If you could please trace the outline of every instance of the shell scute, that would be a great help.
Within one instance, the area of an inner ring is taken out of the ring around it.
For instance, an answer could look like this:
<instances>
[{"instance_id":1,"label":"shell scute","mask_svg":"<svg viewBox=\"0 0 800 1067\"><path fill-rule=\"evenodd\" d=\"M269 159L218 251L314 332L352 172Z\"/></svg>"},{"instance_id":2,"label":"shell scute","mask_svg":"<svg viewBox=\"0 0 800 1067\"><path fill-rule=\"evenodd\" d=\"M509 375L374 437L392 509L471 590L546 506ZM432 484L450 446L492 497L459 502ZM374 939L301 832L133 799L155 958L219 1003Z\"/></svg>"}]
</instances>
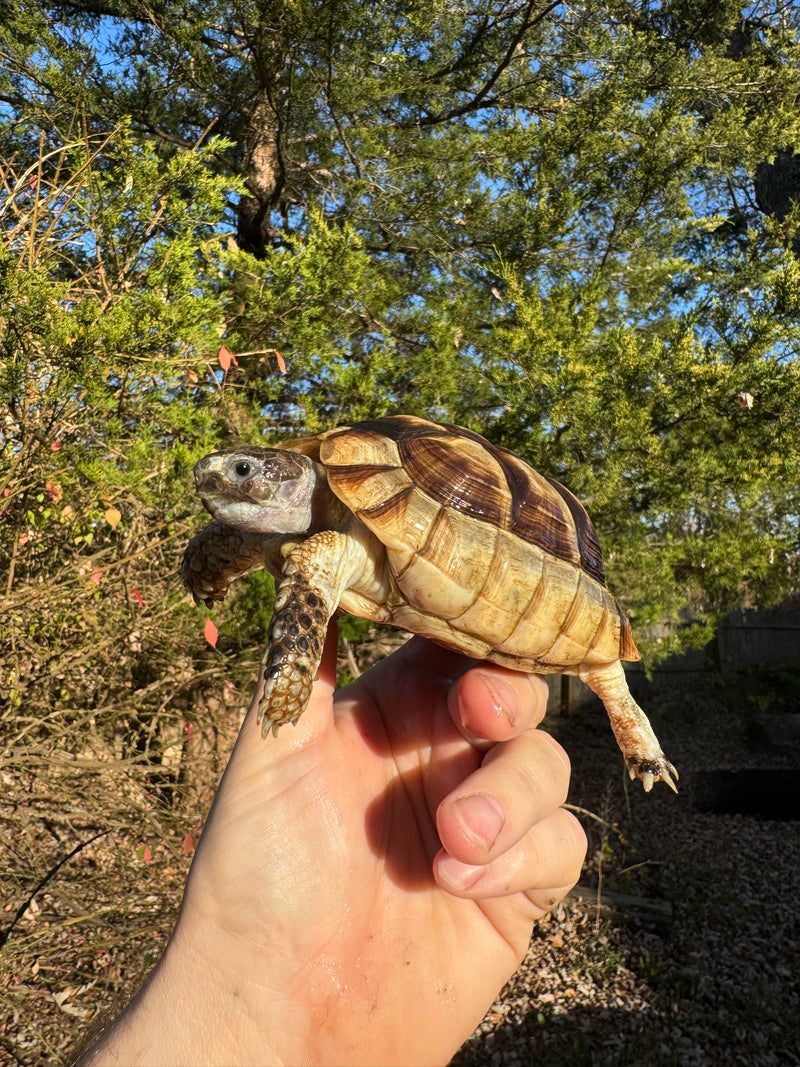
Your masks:
<instances>
[{"instance_id":1,"label":"shell scute","mask_svg":"<svg viewBox=\"0 0 800 1067\"><path fill-rule=\"evenodd\" d=\"M381 423L389 420L371 420L352 427L342 427L334 429L320 435L320 460L327 467L358 467L362 466L401 467L402 463L393 437L375 428L375 423Z\"/></svg>"},{"instance_id":2,"label":"shell scute","mask_svg":"<svg viewBox=\"0 0 800 1067\"><path fill-rule=\"evenodd\" d=\"M410 482L407 486L381 502L367 509L357 511L358 516L372 532L377 535L390 552L394 568L399 573L403 572L413 556L425 544L432 526L439 516L441 508Z\"/></svg>"},{"instance_id":3,"label":"shell scute","mask_svg":"<svg viewBox=\"0 0 800 1067\"><path fill-rule=\"evenodd\" d=\"M347 503L348 507L357 512L374 510L377 515L382 508L390 508L392 499L411 490L413 484L407 473L400 467L363 464L349 466L327 466L328 482L336 495Z\"/></svg>"},{"instance_id":4,"label":"shell scute","mask_svg":"<svg viewBox=\"0 0 800 1067\"><path fill-rule=\"evenodd\" d=\"M560 496L554 495L552 488L547 480L512 454L495 450L511 492L512 504L510 519L510 529L524 540L537 545L558 558L579 566L582 562L574 524L571 512L564 507Z\"/></svg>"},{"instance_id":5,"label":"shell scute","mask_svg":"<svg viewBox=\"0 0 800 1067\"><path fill-rule=\"evenodd\" d=\"M445 506L501 528L507 527L512 502L511 492L499 466L478 442L454 435L425 437L418 435L399 443L399 451L404 467L417 485L432 498Z\"/></svg>"},{"instance_id":6,"label":"shell scute","mask_svg":"<svg viewBox=\"0 0 800 1067\"><path fill-rule=\"evenodd\" d=\"M603 565L602 552L596 532L587 512L583 506L569 490L554 479L544 476L546 480L559 495L570 511L575 528L583 569L603 585L606 583Z\"/></svg>"},{"instance_id":7,"label":"shell scute","mask_svg":"<svg viewBox=\"0 0 800 1067\"><path fill-rule=\"evenodd\" d=\"M431 603L436 603L438 615L451 620L463 614L475 603L495 555L496 528L486 524L475 525L468 517L448 508L441 508L429 531L427 539L405 568L397 571L397 579L410 603L422 610L430 610ZM389 560L394 563L390 549Z\"/></svg>"},{"instance_id":8,"label":"shell scute","mask_svg":"<svg viewBox=\"0 0 800 1067\"><path fill-rule=\"evenodd\" d=\"M495 648L503 646L530 602L533 590L541 576L543 557L540 553L532 553L527 545L508 531L498 529L494 549L494 557L475 601L463 614L451 620L453 626L461 631L491 634Z\"/></svg>"},{"instance_id":9,"label":"shell scute","mask_svg":"<svg viewBox=\"0 0 800 1067\"><path fill-rule=\"evenodd\" d=\"M548 555L543 555L540 577L532 591L532 596L516 627L503 644L503 651L545 662L550 649L560 634L563 621L571 610L578 588L581 572L575 566Z\"/></svg>"}]
</instances>

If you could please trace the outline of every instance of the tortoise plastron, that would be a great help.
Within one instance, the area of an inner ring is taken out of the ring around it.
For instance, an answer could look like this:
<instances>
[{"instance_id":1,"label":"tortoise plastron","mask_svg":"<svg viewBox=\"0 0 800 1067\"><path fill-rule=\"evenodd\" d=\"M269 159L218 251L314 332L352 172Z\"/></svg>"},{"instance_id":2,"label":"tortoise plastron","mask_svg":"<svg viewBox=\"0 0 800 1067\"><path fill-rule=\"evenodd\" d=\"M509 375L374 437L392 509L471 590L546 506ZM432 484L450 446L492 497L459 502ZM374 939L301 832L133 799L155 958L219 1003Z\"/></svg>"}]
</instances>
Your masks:
<instances>
[{"instance_id":1,"label":"tortoise plastron","mask_svg":"<svg viewBox=\"0 0 800 1067\"><path fill-rule=\"evenodd\" d=\"M264 734L298 718L306 706L322 651L327 623L336 608L433 638L444 646L525 672L578 674L603 701L630 773L648 789L659 779L674 787L675 770L663 754L646 717L630 695L620 659L639 659L628 623L606 585L598 539L584 508L563 486L537 473L518 457L463 428L437 425L408 415L366 421L268 449L250 446L206 456L194 470L202 502L217 520L189 543L182 570L184 583L197 600L220 601L231 581L253 567L267 566L277 579L275 608L264 665L266 685L259 713Z\"/></svg>"}]
</instances>

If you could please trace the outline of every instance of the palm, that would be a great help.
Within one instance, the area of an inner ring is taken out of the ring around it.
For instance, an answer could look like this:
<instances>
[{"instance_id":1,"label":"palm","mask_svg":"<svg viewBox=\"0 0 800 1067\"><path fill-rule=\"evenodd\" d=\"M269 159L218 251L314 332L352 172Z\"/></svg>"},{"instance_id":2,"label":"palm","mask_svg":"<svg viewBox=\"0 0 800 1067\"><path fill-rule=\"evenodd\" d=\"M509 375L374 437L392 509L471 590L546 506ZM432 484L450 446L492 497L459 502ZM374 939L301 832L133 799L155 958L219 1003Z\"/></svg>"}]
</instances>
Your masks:
<instances>
[{"instance_id":1,"label":"palm","mask_svg":"<svg viewBox=\"0 0 800 1067\"><path fill-rule=\"evenodd\" d=\"M317 683L312 703L297 728L262 743L254 722L247 722L218 795L187 890L185 910L205 913L219 935L246 949L242 963L285 1000L288 1031L302 1030L310 1062L376 1063L391 1049L398 1062L446 1062L480 1017L525 951L536 910L523 892L481 901L456 897L437 886L431 864L441 847L435 819L440 802L480 766L482 754L457 731L446 706L449 677L461 673L470 661L417 640L337 696L334 727L330 683ZM321 674L330 676L330 647Z\"/></svg>"}]
</instances>

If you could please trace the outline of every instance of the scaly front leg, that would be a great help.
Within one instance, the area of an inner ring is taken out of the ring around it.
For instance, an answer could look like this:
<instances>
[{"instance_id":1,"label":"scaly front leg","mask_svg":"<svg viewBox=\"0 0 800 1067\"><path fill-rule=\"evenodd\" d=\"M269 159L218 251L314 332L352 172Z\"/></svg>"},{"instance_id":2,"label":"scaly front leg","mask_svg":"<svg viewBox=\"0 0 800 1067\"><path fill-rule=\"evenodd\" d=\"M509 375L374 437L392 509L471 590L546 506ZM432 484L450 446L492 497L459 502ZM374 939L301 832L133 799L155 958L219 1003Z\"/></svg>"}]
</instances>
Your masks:
<instances>
[{"instance_id":1,"label":"scaly front leg","mask_svg":"<svg viewBox=\"0 0 800 1067\"><path fill-rule=\"evenodd\" d=\"M181 576L184 587L193 597L196 603L205 603L209 608L216 602L223 600L232 582L248 572L269 565L273 558L278 555L278 538L271 535L234 528L214 520L195 536L187 545L182 562Z\"/></svg>"},{"instance_id":2,"label":"scaly front leg","mask_svg":"<svg viewBox=\"0 0 800 1067\"><path fill-rule=\"evenodd\" d=\"M303 542L289 555L276 590L275 608L270 627L269 642L263 665L265 688L259 705L258 720L262 725L262 736L266 737L271 729L274 735L284 723L296 723L307 705L322 654L328 623L352 574L352 545L344 534L325 530Z\"/></svg>"}]
</instances>

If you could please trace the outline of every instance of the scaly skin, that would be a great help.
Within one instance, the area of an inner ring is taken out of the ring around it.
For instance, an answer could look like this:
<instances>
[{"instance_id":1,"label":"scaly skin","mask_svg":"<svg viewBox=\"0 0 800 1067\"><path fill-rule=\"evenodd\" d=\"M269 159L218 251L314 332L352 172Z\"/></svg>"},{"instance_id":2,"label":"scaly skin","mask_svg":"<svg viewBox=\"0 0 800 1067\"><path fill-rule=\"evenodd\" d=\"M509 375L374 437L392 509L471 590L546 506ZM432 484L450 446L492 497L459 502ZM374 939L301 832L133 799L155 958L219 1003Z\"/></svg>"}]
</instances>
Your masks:
<instances>
[{"instance_id":1,"label":"scaly skin","mask_svg":"<svg viewBox=\"0 0 800 1067\"><path fill-rule=\"evenodd\" d=\"M289 723L295 724L307 705L322 654L328 621L337 606L321 588L313 584L303 573L296 571L281 582L270 627L269 642L263 664L265 686L258 710L258 718L264 738L271 732L276 736L280 726Z\"/></svg>"},{"instance_id":2,"label":"scaly skin","mask_svg":"<svg viewBox=\"0 0 800 1067\"><path fill-rule=\"evenodd\" d=\"M316 534L296 546L288 557L276 593L275 608L270 627L269 641L264 661L265 688L259 705L258 716L264 737L286 723L296 723L306 706L321 658L328 623L352 577L353 564L361 560L358 543L349 540L345 533L328 530Z\"/></svg>"},{"instance_id":3,"label":"scaly skin","mask_svg":"<svg viewBox=\"0 0 800 1067\"><path fill-rule=\"evenodd\" d=\"M639 778L643 784L645 791L649 792L656 781L663 781L677 794L677 788L671 776L678 778L678 772L665 756L645 714L635 701L630 693L621 663L617 661L611 664L580 670L580 677L603 701L614 733L625 760L631 779Z\"/></svg>"},{"instance_id":4,"label":"scaly skin","mask_svg":"<svg viewBox=\"0 0 800 1067\"><path fill-rule=\"evenodd\" d=\"M264 534L233 528L215 520L191 539L185 551L181 571L182 584L192 596L196 603L204 603L208 607L224 599L229 587L234 580L254 569L269 565L274 555L270 541Z\"/></svg>"}]
</instances>

